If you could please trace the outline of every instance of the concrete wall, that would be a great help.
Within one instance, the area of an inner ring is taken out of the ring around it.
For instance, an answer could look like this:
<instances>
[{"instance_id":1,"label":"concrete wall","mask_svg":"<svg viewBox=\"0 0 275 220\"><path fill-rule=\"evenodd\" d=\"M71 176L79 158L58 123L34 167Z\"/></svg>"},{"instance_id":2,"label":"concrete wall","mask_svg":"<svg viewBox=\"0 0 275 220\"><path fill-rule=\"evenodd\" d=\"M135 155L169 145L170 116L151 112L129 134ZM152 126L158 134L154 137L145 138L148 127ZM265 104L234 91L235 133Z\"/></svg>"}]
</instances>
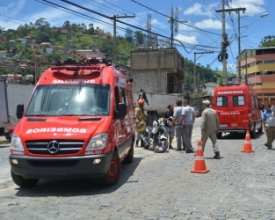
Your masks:
<instances>
[{"instance_id":1,"label":"concrete wall","mask_svg":"<svg viewBox=\"0 0 275 220\"><path fill-rule=\"evenodd\" d=\"M166 93L167 89L167 73L165 72L163 72L156 70L147 71L149 70L144 70L142 71L135 71L133 74L133 91L136 92L140 91L140 89L144 89L146 92L151 93Z\"/></svg>"},{"instance_id":2,"label":"concrete wall","mask_svg":"<svg viewBox=\"0 0 275 220\"><path fill-rule=\"evenodd\" d=\"M180 87L176 89L172 92L177 93L182 91L182 85L184 78L184 58L180 55L178 51L174 49L160 49L152 50L147 49L145 50L140 50L131 52L131 74L128 76L134 80L133 85L133 91L136 92L142 88L148 93L160 93L165 94L168 92L167 79L167 73L171 74L175 76L177 82L174 82L174 86Z\"/></svg>"},{"instance_id":3,"label":"concrete wall","mask_svg":"<svg viewBox=\"0 0 275 220\"><path fill-rule=\"evenodd\" d=\"M179 99L183 99L183 96L180 94L154 94L145 92L148 100L149 104L148 106L145 102L144 107L144 109L147 110L156 110L159 114L164 112L167 110L167 106L172 103L175 107L176 105L176 101ZM135 106L137 106L137 102L139 94L134 92L133 94Z\"/></svg>"},{"instance_id":4,"label":"concrete wall","mask_svg":"<svg viewBox=\"0 0 275 220\"><path fill-rule=\"evenodd\" d=\"M14 123L17 122L16 111L17 105L19 104L23 104L26 106L27 103L34 88L34 86L32 85L28 85L14 84L8 83L7 86L7 90L8 104L10 119L10 123Z\"/></svg>"}]
</instances>

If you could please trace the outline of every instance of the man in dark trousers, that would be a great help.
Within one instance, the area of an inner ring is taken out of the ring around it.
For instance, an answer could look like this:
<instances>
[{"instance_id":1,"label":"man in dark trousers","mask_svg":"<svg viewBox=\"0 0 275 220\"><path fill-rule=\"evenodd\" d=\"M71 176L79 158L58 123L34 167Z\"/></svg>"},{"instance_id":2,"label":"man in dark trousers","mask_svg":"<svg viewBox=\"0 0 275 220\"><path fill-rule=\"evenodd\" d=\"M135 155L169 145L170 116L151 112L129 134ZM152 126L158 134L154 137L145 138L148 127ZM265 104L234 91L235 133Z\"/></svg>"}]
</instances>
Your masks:
<instances>
[{"instance_id":1,"label":"man in dark trousers","mask_svg":"<svg viewBox=\"0 0 275 220\"><path fill-rule=\"evenodd\" d=\"M145 100L143 99L139 99L138 102L138 107L135 108L135 120L136 124L135 128L136 132L136 147L138 147L138 143L140 139L141 141L141 146L145 145L141 139L141 135L144 135L146 130L146 118L144 110L144 104Z\"/></svg>"},{"instance_id":2,"label":"man in dark trousers","mask_svg":"<svg viewBox=\"0 0 275 220\"><path fill-rule=\"evenodd\" d=\"M182 100L178 99L176 103L176 107L174 108L173 121L173 125L176 133L177 145L177 151L185 150L185 147L183 145L183 139L182 124L180 124L180 122L182 111Z\"/></svg>"},{"instance_id":3,"label":"man in dark trousers","mask_svg":"<svg viewBox=\"0 0 275 220\"><path fill-rule=\"evenodd\" d=\"M274 108L272 112L271 107L270 103L269 105L268 103L265 107L266 110L264 111L263 116L263 122L266 135L267 139L267 143L264 145L268 147L268 149L272 149L272 142L274 141L275 137L275 121Z\"/></svg>"},{"instance_id":4,"label":"man in dark trousers","mask_svg":"<svg viewBox=\"0 0 275 220\"><path fill-rule=\"evenodd\" d=\"M181 115L180 124L182 124L183 140L183 144L185 148L186 153L195 153L194 149L191 142L192 136L193 125L195 120L195 113L194 108L189 105L189 101L186 99L184 99L183 102L182 114Z\"/></svg>"},{"instance_id":5,"label":"man in dark trousers","mask_svg":"<svg viewBox=\"0 0 275 220\"><path fill-rule=\"evenodd\" d=\"M172 141L174 137L174 128L172 124L173 114L174 106L172 105L168 105L167 110L164 115L164 118L163 118L165 126L166 131L166 135L169 140L169 149L173 149L172 145Z\"/></svg>"},{"instance_id":6,"label":"man in dark trousers","mask_svg":"<svg viewBox=\"0 0 275 220\"><path fill-rule=\"evenodd\" d=\"M214 158L216 159L220 159L220 155L219 148L217 144L217 140L216 135L219 131L219 120L216 112L214 109L210 108L210 101L208 100L204 100L203 103L205 107L205 108L202 113L201 120L201 139L203 152L208 138L210 138L212 142L213 148L215 154Z\"/></svg>"}]
</instances>

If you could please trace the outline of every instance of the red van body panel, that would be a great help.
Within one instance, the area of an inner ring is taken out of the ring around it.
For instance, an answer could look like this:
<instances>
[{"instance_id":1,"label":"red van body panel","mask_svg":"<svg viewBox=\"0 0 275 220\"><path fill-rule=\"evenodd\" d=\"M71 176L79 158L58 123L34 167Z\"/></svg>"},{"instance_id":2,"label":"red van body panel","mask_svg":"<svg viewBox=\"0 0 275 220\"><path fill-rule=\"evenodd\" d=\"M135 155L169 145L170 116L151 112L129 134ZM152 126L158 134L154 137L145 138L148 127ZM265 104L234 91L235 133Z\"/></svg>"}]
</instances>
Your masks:
<instances>
[{"instance_id":1,"label":"red van body panel","mask_svg":"<svg viewBox=\"0 0 275 220\"><path fill-rule=\"evenodd\" d=\"M260 111L256 92L252 87L244 85L228 85L226 86L219 86L215 88L213 95L212 104L212 108L217 112L220 123L220 136L222 132L234 132L245 133L248 129L251 133L253 137L255 130L262 130L262 120L261 111Z\"/></svg>"},{"instance_id":2,"label":"red van body panel","mask_svg":"<svg viewBox=\"0 0 275 220\"><path fill-rule=\"evenodd\" d=\"M114 166L119 167L113 159L114 151L118 154L120 161L124 160L129 154L133 154L133 145L135 137L134 103L132 93L132 86L126 75L113 66L100 63L96 64L59 65L48 68L41 76L34 89L22 117L12 132L22 144L23 150L17 150L11 149L10 156L10 161L12 173L21 176L25 179L53 179L74 178L95 177L105 175L110 172L111 160ZM116 115L119 103L125 103L127 111L125 118L118 118ZM63 108L43 111L44 106L54 107L54 98L59 93L63 94L60 99L56 101L56 105L63 104ZM91 143L95 146L99 143L107 143L103 149L90 148L93 150L86 150L87 146ZM96 103L86 111L82 109L88 104L88 98L90 98L92 103ZM73 104L74 99L70 97L77 97L78 102ZM111 173L109 179L116 178L114 174ZM78 110L69 111L71 106ZM57 151L50 149L54 149L58 147ZM92 141L95 137L97 141ZM10 143L13 144L13 138Z\"/></svg>"}]
</instances>

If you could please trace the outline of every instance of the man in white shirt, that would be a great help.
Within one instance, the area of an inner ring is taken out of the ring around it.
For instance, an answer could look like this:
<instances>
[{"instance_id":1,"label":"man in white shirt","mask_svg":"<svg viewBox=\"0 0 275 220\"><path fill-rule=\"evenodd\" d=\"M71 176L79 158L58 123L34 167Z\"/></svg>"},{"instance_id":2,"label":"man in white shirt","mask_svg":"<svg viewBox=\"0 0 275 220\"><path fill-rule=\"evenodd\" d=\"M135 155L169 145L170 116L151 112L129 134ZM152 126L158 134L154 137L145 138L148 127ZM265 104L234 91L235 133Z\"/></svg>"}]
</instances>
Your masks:
<instances>
[{"instance_id":1,"label":"man in white shirt","mask_svg":"<svg viewBox=\"0 0 275 220\"><path fill-rule=\"evenodd\" d=\"M183 139L182 124L180 122L182 111L182 100L177 100L176 105L175 109L174 107L173 120L172 122L175 129L177 141L177 151L185 150L184 149L183 143ZM182 147L183 145L183 149Z\"/></svg>"},{"instance_id":2,"label":"man in white shirt","mask_svg":"<svg viewBox=\"0 0 275 220\"><path fill-rule=\"evenodd\" d=\"M180 124L183 124L182 128L183 132L183 144L185 147L186 154L187 153L195 153L194 149L191 142L193 125L195 120L195 113L194 108L189 106L189 104L188 100L184 99L183 102L182 114L180 122Z\"/></svg>"}]
</instances>

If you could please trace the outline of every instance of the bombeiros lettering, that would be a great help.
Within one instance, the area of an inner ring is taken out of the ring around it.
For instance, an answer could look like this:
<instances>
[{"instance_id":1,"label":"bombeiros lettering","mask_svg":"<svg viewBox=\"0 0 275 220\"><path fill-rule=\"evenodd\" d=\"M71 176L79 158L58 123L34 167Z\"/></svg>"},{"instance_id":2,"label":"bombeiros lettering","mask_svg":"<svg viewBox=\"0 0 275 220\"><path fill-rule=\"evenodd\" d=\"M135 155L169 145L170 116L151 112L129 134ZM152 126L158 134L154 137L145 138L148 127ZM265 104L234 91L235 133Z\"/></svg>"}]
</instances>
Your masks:
<instances>
[{"instance_id":1,"label":"bombeiros lettering","mask_svg":"<svg viewBox=\"0 0 275 220\"><path fill-rule=\"evenodd\" d=\"M51 128L37 128L29 129L25 132L28 134L37 133L86 133L86 129L84 128L78 128L58 127L59 128L53 127L49 127Z\"/></svg>"},{"instance_id":2,"label":"bombeiros lettering","mask_svg":"<svg viewBox=\"0 0 275 220\"><path fill-rule=\"evenodd\" d=\"M81 82L86 83L95 83L95 80L93 79L88 80L84 79L86 80L80 79L66 79L62 80L58 79L59 80L53 80L54 85L55 84L62 83L77 83Z\"/></svg>"},{"instance_id":3,"label":"bombeiros lettering","mask_svg":"<svg viewBox=\"0 0 275 220\"><path fill-rule=\"evenodd\" d=\"M241 90L229 90L227 91L218 91L218 95L225 94L243 94L243 91Z\"/></svg>"}]
</instances>

